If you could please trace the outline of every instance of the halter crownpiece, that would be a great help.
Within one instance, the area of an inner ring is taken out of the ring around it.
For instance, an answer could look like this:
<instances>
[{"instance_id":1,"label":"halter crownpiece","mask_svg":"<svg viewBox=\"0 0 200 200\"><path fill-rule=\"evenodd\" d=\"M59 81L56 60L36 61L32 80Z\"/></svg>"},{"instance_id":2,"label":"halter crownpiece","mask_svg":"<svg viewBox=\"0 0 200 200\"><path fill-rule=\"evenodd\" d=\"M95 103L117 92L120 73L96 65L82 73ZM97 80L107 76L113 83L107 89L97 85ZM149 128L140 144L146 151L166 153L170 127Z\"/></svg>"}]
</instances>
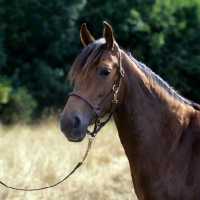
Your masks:
<instances>
[{"instance_id":1,"label":"halter crownpiece","mask_svg":"<svg viewBox=\"0 0 200 200\"><path fill-rule=\"evenodd\" d=\"M122 77L124 77L124 69L122 67L122 60L121 51L118 44L115 42L116 45L118 49L119 55L119 71Z\"/></svg>"}]
</instances>

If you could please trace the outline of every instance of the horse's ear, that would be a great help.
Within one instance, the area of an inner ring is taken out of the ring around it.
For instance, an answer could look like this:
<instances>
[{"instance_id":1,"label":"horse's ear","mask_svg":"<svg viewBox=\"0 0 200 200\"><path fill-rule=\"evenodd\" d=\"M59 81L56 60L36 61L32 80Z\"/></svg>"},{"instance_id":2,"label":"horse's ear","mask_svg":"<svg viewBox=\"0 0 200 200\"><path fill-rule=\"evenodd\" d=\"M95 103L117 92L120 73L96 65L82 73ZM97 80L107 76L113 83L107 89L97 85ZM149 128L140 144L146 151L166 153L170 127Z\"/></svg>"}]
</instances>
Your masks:
<instances>
[{"instance_id":1,"label":"horse's ear","mask_svg":"<svg viewBox=\"0 0 200 200\"><path fill-rule=\"evenodd\" d=\"M87 30L86 23L84 23L84 25L83 23L81 27L80 34L81 40L84 46L85 47L86 47L91 43L95 41L95 40L91 35L89 31Z\"/></svg>"},{"instance_id":2,"label":"horse's ear","mask_svg":"<svg viewBox=\"0 0 200 200\"><path fill-rule=\"evenodd\" d=\"M114 42L115 40L113 34L112 28L108 23L104 21L103 24L104 22L104 28L103 37L105 38L106 42L106 47L109 49L113 50L114 46Z\"/></svg>"}]
</instances>

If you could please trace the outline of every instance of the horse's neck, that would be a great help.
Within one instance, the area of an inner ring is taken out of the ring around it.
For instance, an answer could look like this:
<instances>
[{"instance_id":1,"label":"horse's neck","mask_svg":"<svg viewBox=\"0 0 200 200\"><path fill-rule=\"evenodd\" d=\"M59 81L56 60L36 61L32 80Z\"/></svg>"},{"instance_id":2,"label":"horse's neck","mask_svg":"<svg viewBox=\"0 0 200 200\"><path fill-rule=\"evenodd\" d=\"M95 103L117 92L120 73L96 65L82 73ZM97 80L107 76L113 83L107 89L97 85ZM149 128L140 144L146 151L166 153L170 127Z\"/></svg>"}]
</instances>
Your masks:
<instances>
[{"instance_id":1,"label":"horse's neck","mask_svg":"<svg viewBox=\"0 0 200 200\"><path fill-rule=\"evenodd\" d=\"M192 108L182 103L177 99L171 95L166 90L143 72L134 64L130 60L125 58L123 61L124 71L125 69L125 75L124 80L122 86L126 93L122 104L114 116L115 120L118 130L120 138L125 150L129 160L135 162L136 157L132 155L140 149L138 148L147 144L145 143L150 140L153 141L152 138L165 137L164 134L168 134L166 137L172 137L176 140L179 140L183 131L184 127L188 122L184 121L189 118L192 112Z\"/></svg>"}]
</instances>

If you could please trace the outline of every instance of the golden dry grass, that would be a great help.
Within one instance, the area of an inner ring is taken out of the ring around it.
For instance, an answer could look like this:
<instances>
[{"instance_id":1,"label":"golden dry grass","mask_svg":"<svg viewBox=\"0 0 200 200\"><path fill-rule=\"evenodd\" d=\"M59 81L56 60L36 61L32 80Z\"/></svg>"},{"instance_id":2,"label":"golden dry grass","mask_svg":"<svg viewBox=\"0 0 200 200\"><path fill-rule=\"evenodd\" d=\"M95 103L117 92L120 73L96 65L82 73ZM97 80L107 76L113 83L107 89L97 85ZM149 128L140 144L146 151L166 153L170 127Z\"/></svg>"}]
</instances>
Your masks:
<instances>
[{"instance_id":1,"label":"golden dry grass","mask_svg":"<svg viewBox=\"0 0 200 200\"><path fill-rule=\"evenodd\" d=\"M0 136L1 140L0 145L0 180L13 187L28 188L35 188L47 186L55 183L65 177L83 157L87 146L87 139L80 143L70 143L60 131L58 121L50 119L42 125L35 126L17 125L8 128L0 125ZM113 123L111 122L105 126L97 136L92 144L92 148L87 158L82 166L67 180L61 184L53 188L45 190L32 192L15 191L5 188L0 185L0 199L3 200L123 200L136 200L132 184L128 162L123 149L120 143L116 129Z\"/></svg>"}]
</instances>

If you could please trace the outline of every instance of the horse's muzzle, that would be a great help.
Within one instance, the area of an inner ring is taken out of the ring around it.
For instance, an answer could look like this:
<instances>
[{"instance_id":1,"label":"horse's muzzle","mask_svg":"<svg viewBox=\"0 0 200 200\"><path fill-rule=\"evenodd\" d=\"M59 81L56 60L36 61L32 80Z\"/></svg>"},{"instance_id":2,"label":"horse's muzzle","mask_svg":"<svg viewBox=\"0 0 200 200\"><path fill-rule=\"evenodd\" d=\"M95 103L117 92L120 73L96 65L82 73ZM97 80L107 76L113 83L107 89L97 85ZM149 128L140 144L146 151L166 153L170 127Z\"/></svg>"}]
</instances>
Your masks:
<instances>
[{"instance_id":1,"label":"horse's muzzle","mask_svg":"<svg viewBox=\"0 0 200 200\"><path fill-rule=\"evenodd\" d=\"M85 138L87 131L87 126L83 121L78 115L74 115L66 116L62 114L61 113L60 120L60 127L61 131L62 131L69 141L75 142L79 142L81 141Z\"/></svg>"}]
</instances>

